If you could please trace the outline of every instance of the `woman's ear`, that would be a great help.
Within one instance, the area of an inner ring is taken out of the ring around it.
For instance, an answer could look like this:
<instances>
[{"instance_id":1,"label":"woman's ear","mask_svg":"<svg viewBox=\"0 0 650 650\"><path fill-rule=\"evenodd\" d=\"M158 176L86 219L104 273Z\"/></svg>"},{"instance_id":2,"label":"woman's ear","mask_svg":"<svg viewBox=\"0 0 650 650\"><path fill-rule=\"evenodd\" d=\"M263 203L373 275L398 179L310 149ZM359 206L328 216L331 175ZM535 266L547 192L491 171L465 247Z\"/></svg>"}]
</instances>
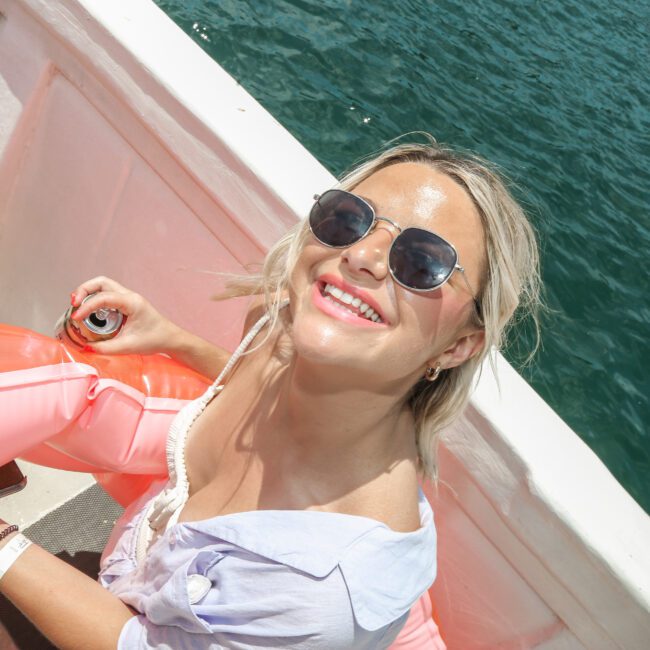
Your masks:
<instances>
[{"instance_id":1,"label":"woman's ear","mask_svg":"<svg viewBox=\"0 0 650 650\"><path fill-rule=\"evenodd\" d=\"M458 338L445 350L436 359L432 359L428 362L430 367L434 367L437 363L441 364L442 369L457 367L480 352L485 344L485 331L481 329L479 330L474 330L467 334Z\"/></svg>"}]
</instances>

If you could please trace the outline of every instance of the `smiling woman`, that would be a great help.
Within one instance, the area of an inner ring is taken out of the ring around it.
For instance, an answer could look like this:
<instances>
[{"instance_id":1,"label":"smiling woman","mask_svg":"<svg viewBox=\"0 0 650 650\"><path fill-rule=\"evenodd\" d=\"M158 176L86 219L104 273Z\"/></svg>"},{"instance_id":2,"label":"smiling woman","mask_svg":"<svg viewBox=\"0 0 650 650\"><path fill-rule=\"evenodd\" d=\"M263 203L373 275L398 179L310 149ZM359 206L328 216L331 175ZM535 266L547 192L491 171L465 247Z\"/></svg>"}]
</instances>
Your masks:
<instances>
[{"instance_id":1,"label":"smiling woman","mask_svg":"<svg viewBox=\"0 0 650 650\"><path fill-rule=\"evenodd\" d=\"M474 339L465 339L465 353L478 336L484 336L483 344L470 349L466 359L433 366L437 381L432 384L428 376L420 377L411 387L408 399L413 412L420 467L429 477L436 477L436 435L459 415L467 402L475 373L485 359L503 348L515 312L529 315L537 335L540 298L539 258L535 233L524 212L508 191L504 182L487 162L474 155L461 154L430 139L427 144L414 143L398 145L356 167L342 178L338 186L371 204L377 219L358 240L362 239L373 229L388 232L382 240L394 250L392 230L415 226L430 227L439 235L443 235L458 253L434 272L444 281L419 297L429 305L462 293L474 299L474 310L467 301L461 321L467 333L475 329ZM269 251L261 275L235 278L227 297L263 293L267 310L273 321L277 320L279 300L291 285L291 275L303 250L314 244L310 240L314 228L306 221L298 224ZM384 314L371 293L360 294L357 286L357 296L385 318ZM329 284L351 294L350 287L339 274L338 279L324 277ZM345 213L345 221L337 226L338 232L351 227L349 204L337 211ZM418 298L417 290L407 287L400 295L412 305ZM374 248L380 264L389 265L389 254ZM422 349L426 347L420 330L411 341ZM367 223L352 221L355 239ZM438 322L445 337L456 328ZM445 290L444 280L454 286L457 275L461 277L460 286ZM373 254L365 241L361 256ZM393 286L393 296L389 300L393 305L400 288ZM437 247L434 264L445 253ZM340 255L342 262L350 259L344 250ZM360 267L366 280L371 271ZM437 315L428 313L432 326ZM352 270L357 258L345 267ZM382 238L381 232L370 243Z\"/></svg>"},{"instance_id":2,"label":"smiling woman","mask_svg":"<svg viewBox=\"0 0 650 650\"><path fill-rule=\"evenodd\" d=\"M232 356L167 321L142 297L104 276L85 282L72 294L76 321L103 307L117 309L127 317L119 337L93 345L99 353L161 351L216 379L206 392L179 412L166 439L169 479L156 481L119 519L101 559L100 587L33 547L14 557L0 587L59 647L78 647L65 626L83 601L85 619L74 628L82 636L101 616L106 628L96 634L99 647L140 648L387 648L395 641L412 607L436 577L434 516L417 480L436 474L435 439L441 428L459 415L469 396L474 373L489 352L497 348L517 307L536 308L538 292L537 252L533 231L501 180L478 158L460 156L432 142L425 145L400 145L361 165L317 200L309 215L269 251L261 275L233 279L229 296L253 295L242 342ZM42 608L31 596L41 575L51 571L67 589L60 608ZM16 532L0 525L0 554L15 553Z\"/></svg>"}]
</instances>

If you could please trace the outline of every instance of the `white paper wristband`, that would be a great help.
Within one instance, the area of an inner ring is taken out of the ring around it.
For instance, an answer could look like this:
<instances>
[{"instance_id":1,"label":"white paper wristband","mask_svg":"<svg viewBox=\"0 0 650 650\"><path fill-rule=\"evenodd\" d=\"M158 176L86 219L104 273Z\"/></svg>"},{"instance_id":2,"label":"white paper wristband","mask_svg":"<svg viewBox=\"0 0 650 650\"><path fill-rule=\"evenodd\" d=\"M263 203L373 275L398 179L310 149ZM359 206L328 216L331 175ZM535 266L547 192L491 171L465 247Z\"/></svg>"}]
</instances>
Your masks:
<instances>
[{"instance_id":1,"label":"white paper wristband","mask_svg":"<svg viewBox=\"0 0 650 650\"><path fill-rule=\"evenodd\" d=\"M33 543L22 534L18 533L17 535L13 536L10 540L0 551L0 581L7 571L18 558L19 556Z\"/></svg>"}]
</instances>

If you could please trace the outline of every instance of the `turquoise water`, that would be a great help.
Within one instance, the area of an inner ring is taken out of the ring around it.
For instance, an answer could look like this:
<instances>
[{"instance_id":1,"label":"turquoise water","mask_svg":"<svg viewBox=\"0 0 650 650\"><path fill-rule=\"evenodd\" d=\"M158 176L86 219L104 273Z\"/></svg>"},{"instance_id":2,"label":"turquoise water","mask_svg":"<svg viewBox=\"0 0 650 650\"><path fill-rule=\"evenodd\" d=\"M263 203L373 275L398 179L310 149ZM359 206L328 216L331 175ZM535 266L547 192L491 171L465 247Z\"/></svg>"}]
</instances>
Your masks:
<instances>
[{"instance_id":1,"label":"turquoise water","mask_svg":"<svg viewBox=\"0 0 650 650\"><path fill-rule=\"evenodd\" d=\"M159 5L336 175L359 157L378 148L383 142L407 131L427 130L440 141L469 148L497 163L518 185L517 195L527 205L541 237L547 302L553 311L544 318L543 350L523 373L539 393L588 444L643 507L650 512L649 375L650 302L647 297L649 282L650 220L646 206L650 175L650 67L648 53L649 2L592 0L486 0L482 2L357 0L351 1L156 0Z\"/></svg>"}]
</instances>

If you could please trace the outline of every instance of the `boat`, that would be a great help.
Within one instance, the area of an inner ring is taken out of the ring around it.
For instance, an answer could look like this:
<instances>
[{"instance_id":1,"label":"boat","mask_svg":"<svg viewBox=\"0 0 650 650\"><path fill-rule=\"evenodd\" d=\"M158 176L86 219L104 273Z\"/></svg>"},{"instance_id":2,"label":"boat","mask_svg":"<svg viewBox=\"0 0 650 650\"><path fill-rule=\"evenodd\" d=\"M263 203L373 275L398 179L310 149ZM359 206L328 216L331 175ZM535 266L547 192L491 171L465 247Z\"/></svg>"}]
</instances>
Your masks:
<instances>
[{"instance_id":1,"label":"boat","mask_svg":"<svg viewBox=\"0 0 650 650\"><path fill-rule=\"evenodd\" d=\"M223 280L219 272L244 270L309 209L313 195L335 185L335 179L302 145L150 0L0 0L0 294L0 321L51 335L54 323L67 304L70 290L82 280L104 273L142 293L180 325L233 350L242 332L244 300L216 303L210 299ZM425 487L434 509L438 533L438 575L430 593L443 636L449 650L642 650L650 646L650 519L583 442L499 354L494 369L486 364L464 416L441 436L439 451L440 482ZM93 481L37 472L42 485L56 485L58 504L86 489ZM3 509L18 501L21 494L2 500ZM44 503L32 522L54 505Z\"/></svg>"}]
</instances>

